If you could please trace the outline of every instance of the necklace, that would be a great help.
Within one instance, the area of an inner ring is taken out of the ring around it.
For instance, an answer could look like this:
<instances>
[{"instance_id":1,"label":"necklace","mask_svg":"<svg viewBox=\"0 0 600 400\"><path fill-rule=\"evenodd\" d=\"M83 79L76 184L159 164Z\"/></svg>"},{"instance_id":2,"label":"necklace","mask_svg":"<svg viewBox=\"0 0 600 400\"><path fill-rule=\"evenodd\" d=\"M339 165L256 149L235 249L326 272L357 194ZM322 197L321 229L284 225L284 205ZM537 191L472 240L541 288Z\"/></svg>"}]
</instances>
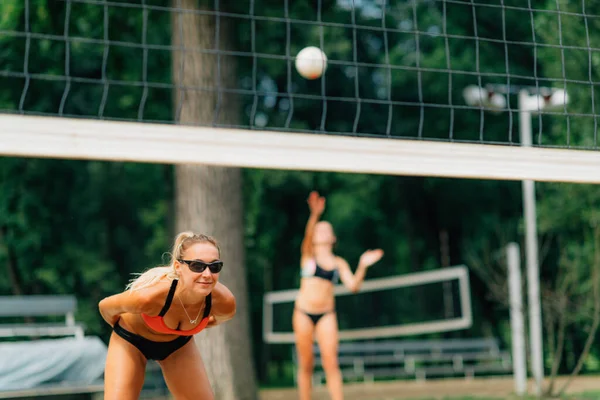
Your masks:
<instances>
[{"instance_id":1,"label":"necklace","mask_svg":"<svg viewBox=\"0 0 600 400\"><path fill-rule=\"evenodd\" d=\"M189 320L191 324L196 324L200 315L201 310L198 311L198 314L195 319L192 320L188 313L187 312L184 305L179 296L178 294L177 297L179 300L183 308L185 313Z\"/></svg>"}]
</instances>

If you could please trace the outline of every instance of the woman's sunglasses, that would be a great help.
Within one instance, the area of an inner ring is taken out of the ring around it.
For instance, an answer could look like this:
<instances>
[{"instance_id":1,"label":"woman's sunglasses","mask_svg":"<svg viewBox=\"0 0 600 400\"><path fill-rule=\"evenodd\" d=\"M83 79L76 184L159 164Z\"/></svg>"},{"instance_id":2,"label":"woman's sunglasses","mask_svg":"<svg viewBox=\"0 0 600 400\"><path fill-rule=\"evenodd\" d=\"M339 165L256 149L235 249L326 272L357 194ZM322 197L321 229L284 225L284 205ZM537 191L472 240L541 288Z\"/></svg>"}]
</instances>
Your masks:
<instances>
[{"instance_id":1,"label":"woman's sunglasses","mask_svg":"<svg viewBox=\"0 0 600 400\"><path fill-rule=\"evenodd\" d=\"M223 266L223 261L215 261L208 263L202 261L192 260L187 260L179 259L178 262L187 264L189 268L192 272L199 273L204 272L208 267L211 273L219 273Z\"/></svg>"}]
</instances>

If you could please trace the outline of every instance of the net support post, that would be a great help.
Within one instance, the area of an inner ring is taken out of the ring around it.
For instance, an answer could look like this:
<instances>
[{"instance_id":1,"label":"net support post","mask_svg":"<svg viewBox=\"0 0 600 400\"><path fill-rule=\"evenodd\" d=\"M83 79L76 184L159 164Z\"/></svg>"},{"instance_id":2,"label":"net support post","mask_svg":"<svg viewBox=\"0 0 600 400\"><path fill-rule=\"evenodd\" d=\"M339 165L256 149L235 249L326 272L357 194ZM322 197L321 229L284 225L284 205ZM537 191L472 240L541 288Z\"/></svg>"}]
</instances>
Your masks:
<instances>
[{"instance_id":1,"label":"net support post","mask_svg":"<svg viewBox=\"0 0 600 400\"><path fill-rule=\"evenodd\" d=\"M527 271L528 300L529 310L529 327L531 354L531 369L535 384L535 394L539 396L542 394L542 387L544 378L542 324L539 276L539 266L535 185L534 180L527 179L522 181L524 221L525 225L526 263ZM530 96L526 90L520 90L519 95L519 128L522 147L532 147L532 112L540 111L542 104L538 94Z\"/></svg>"},{"instance_id":2,"label":"net support post","mask_svg":"<svg viewBox=\"0 0 600 400\"><path fill-rule=\"evenodd\" d=\"M270 340L270 335L273 331L273 311L271 306L265 297L263 300L263 340L268 343Z\"/></svg>"},{"instance_id":3,"label":"net support post","mask_svg":"<svg viewBox=\"0 0 600 400\"><path fill-rule=\"evenodd\" d=\"M521 277L520 250L518 244L514 243L509 243L506 249L507 257L508 280L510 313L511 334L512 348L513 372L515 394L519 396L526 394L527 384L526 359L525 334L525 327L523 309L522 281Z\"/></svg>"}]
</instances>

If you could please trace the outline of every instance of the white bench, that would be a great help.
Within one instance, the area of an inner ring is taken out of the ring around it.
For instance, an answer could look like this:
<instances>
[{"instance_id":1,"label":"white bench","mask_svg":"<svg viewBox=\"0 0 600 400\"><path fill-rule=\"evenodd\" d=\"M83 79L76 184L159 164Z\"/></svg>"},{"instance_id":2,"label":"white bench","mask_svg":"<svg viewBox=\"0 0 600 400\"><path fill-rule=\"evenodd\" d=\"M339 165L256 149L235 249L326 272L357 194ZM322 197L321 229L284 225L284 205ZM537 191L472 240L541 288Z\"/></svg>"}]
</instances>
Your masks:
<instances>
[{"instance_id":1,"label":"white bench","mask_svg":"<svg viewBox=\"0 0 600 400\"><path fill-rule=\"evenodd\" d=\"M84 325L75 323L74 314L77 307L77 299L73 296L54 296L32 295L30 296L0 296L0 318L10 318L17 319L54 316L64 316L64 322L41 323L37 322L29 323L25 322L0 324L0 338L33 337L50 337L73 336L79 339L84 338Z\"/></svg>"},{"instance_id":2,"label":"white bench","mask_svg":"<svg viewBox=\"0 0 600 400\"><path fill-rule=\"evenodd\" d=\"M343 378L348 381L359 380L370 382L377 378L395 379L402 378L411 378L422 380L432 377L464 375L467 379L483 373L509 373L513 370L510 353L500 350L497 340L485 338L475 339L420 340L364 342L341 342L339 346L339 353L338 360ZM315 371L313 375L313 383L318 386L325 380L325 374L322 368L322 361L319 348L315 343ZM297 367L297 356L293 348L294 367Z\"/></svg>"},{"instance_id":3,"label":"white bench","mask_svg":"<svg viewBox=\"0 0 600 400\"><path fill-rule=\"evenodd\" d=\"M99 338L85 337L85 325L76 322L74 316L77 309L77 301L74 296L66 295L32 295L30 296L0 296L0 319L10 319L10 323L0 323L0 350L4 344L18 340L14 345L23 344L23 340L28 339L40 344L49 338L56 339L55 351L63 351L80 346L93 346L97 354L101 353ZM0 390L0 399L10 399L45 396L64 396L72 394L89 394L100 398L104 388L103 378L90 384L62 383L44 384L33 387L13 390ZM154 398L169 395L159 364L153 361L149 361L146 370L146 377L141 398ZM61 321L49 322L39 322L40 317L46 319L59 316ZM67 338L74 340L71 346L60 339ZM104 360L99 360L99 365L104 366ZM33 322L26 322L29 318Z\"/></svg>"},{"instance_id":4,"label":"white bench","mask_svg":"<svg viewBox=\"0 0 600 400\"><path fill-rule=\"evenodd\" d=\"M0 348L6 357L12 357L11 362L19 368L23 366L16 363L20 355L27 356L25 350L38 346L48 354L71 351L82 352L84 347L94 352L87 355L87 359L96 358L100 355L105 356L107 347L95 337L85 337L84 333L85 325L76 323L74 317L77 307L77 301L74 296L66 295L33 295L29 296L0 296L0 319L8 321L0 324ZM103 381L100 379L94 382L81 384L60 382L39 385L34 387L0 390L0 399L11 399L27 397L52 396L64 396L71 394L99 393L103 391ZM3 376L10 381L11 373ZM46 320L56 320L51 322Z\"/></svg>"}]
</instances>

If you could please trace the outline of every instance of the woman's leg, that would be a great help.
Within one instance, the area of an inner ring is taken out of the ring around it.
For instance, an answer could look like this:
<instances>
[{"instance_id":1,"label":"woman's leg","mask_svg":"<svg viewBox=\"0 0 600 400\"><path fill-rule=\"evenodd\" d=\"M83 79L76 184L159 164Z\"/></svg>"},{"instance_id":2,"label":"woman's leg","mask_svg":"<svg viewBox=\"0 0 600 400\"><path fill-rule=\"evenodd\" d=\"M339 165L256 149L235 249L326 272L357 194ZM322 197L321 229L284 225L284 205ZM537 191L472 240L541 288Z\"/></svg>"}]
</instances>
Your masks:
<instances>
[{"instance_id":1,"label":"woman's leg","mask_svg":"<svg viewBox=\"0 0 600 400\"><path fill-rule=\"evenodd\" d=\"M311 400L312 378L314 362L313 346L314 340L314 326L312 320L305 314L298 310L294 310L292 321L295 338L296 350L298 361L298 372L297 377L299 397L300 400Z\"/></svg>"},{"instance_id":2,"label":"woman's leg","mask_svg":"<svg viewBox=\"0 0 600 400\"><path fill-rule=\"evenodd\" d=\"M195 344L194 338L182 347L167 357L165 360L159 361L165 380L170 391L176 400L213 400L214 396L200 353Z\"/></svg>"},{"instance_id":3,"label":"woman's leg","mask_svg":"<svg viewBox=\"0 0 600 400\"><path fill-rule=\"evenodd\" d=\"M325 315L320 319L316 327L316 337L319 345L322 362L326 377L327 386L332 400L343 400L343 382L338 360L338 345L339 341L338 334L338 326L336 314L332 312Z\"/></svg>"},{"instance_id":4,"label":"woman's leg","mask_svg":"<svg viewBox=\"0 0 600 400\"><path fill-rule=\"evenodd\" d=\"M146 359L137 348L113 332L109 343L104 376L104 400L138 400L143 386L145 375Z\"/></svg>"}]
</instances>

